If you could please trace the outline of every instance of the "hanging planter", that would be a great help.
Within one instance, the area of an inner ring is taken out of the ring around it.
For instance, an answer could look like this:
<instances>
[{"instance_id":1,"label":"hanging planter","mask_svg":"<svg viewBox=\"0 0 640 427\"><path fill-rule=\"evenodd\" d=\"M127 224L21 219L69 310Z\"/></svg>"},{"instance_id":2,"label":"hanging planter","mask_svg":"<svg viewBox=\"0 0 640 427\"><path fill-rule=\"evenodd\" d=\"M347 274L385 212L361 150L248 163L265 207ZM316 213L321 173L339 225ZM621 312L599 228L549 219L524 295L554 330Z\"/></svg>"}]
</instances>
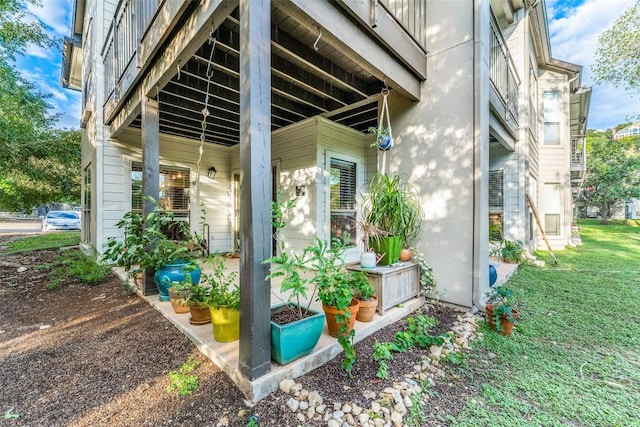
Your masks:
<instances>
[{"instance_id":1,"label":"hanging planter","mask_svg":"<svg viewBox=\"0 0 640 427\"><path fill-rule=\"evenodd\" d=\"M386 85L381 92L383 99L380 116L378 123L378 127L371 127L368 129L370 133L377 133L376 142L371 146L375 145L380 151L389 151L393 148L394 142L392 132L387 100L389 91ZM384 123L386 117L386 127Z\"/></svg>"}]
</instances>

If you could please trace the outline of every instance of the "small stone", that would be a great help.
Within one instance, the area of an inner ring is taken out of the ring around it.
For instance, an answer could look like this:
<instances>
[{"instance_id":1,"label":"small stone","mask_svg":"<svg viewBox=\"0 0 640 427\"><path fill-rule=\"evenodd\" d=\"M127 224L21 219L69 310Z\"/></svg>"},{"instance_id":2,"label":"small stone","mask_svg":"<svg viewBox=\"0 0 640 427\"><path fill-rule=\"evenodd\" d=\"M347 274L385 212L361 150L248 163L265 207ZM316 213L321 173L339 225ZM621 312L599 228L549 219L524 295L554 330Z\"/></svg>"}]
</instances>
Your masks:
<instances>
[{"instance_id":1,"label":"small stone","mask_svg":"<svg viewBox=\"0 0 640 427\"><path fill-rule=\"evenodd\" d=\"M298 412L296 416L297 420L301 422L305 422L306 420L304 413Z\"/></svg>"},{"instance_id":2,"label":"small stone","mask_svg":"<svg viewBox=\"0 0 640 427\"><path fill-rule=\"evenodd\" d=\"M310 406L317 406L322 404L323 400L319 393L317 391L313 391L311 392L310 392L307 398L307 402L308 401Z\"/></svg>"},{"instance_id":3,"label":"small stone","mask_svg":"<svg viewBox=\"0 0 640 427\"><path fill-rule=\"evenodd\" d=\"M309 407L307 411L307 416L310 420L311 419L316 415L316 408L312 407Z\"/></svg>"},{"instance_id":4,"label":"small stone","mask_svg":"<svg viewBox=\"0 0 640 427\"><path fill-rule=\"evenodd\" d=\"M297 393L301 391L303 386L301 385L303 384L295 383L295 381L291 388L291 393Z\"/></svg>"},{"instance_id":5,"label":"small stone","mask_svg":"<svg viewBox=\"0 0 640 427\"><path fill-rule=\"evenodd\" d=\"M27 271L28 268L23 266L22 266L17 269L18 274L19 273L22 273L26 271Z\"/></svg>"},{"instance_id":6,"label":"small stone","mask_svg":"<svg viewBox=\"0 0 640 427\"><path fill-rule=\"evenodd\" d=\"M224 417L219 420L219 425L225 427L229 426L229 421L228 417Z\"/></svg>"},{"instance_id":7,"label":"small stone","mask_svg":"<svg viewBox=\"0 0 640 427\"><path fill-rule=\"evenodd\" d=\"M301 401L299 407L300 410L307 410L309 407L309 403L306 401Z\"/></svg>"},{"instance_id":8,"label":"small stone","mask_svg":"<svg viewBox=\"0 0 640 427\"><path fill-rule=\"evenodd\" d=\"M394 413L398 413L402 415L403 417L407 412L407 410L404 404L402 403L397 403L394 407Z\"/></svg>"},{"instance_id":9,"label":"small stone","mask_svg":"<svg viewBox=\"0 0 640 427\"><path fill-rule=\"evenodd\" d=\"M345 422L350 426L356 425L355 424L355 420L352 414L351 413L347 413L345 416Z\"/></svg>"},{"instance_id":10,"label":"small stone","mask_svg":"<svg viewBox=\"0 0 640 427\"><path fill-rule=\"evenodd\" d=\"M279 387L279 388L281 392L289 394L291 391L292 386L295 384L295 381L291 379L285 379L280 382Z\"/></svg>"},{"instance_id":11,"label":"small stone","mask_svg":"<svg viewBox=\"0 0 640 427\"><path fill-rule=\"evenodd\" d=\"M391 420L396 427L401 427L402 425L403 418L402 414L399 413L394 411L391 415Z\"/></svg>"},{"instance_id":12,"label":"small stone","mask_svg":"<svg viewBox=\"0 0 640 427\"><path fill-rule=\"evenodd\" d=\"M342 412L346 414L347 413L351 413L352 411L352 407L348 404L344 404L341 409Z\"/></svg>"},{"instance_id":13,"label":"small stone","mask_svg":"<svg viewBox=\"0 0 640 427\"><path fill-rule=\"evenodd\" d=\"M334 403L334 411L337 411L341 410L342 406L342 404L338 402Z\"/></svg>"},{"instance_id":14,"label":"small stone","mask_svg":"<svg viewBox=\"0 0 640 427\"><path fill-rule=\"evenodd\" d=\"M405 396L403 400L404 406L407 408L411 408L413 406L413 402L412 401L409 397L410 396Z\"/></svg>"},{"instance_id":15,"label":"small stone","mask_svg":"<svg viewBox=\"0 0 640 427\"><path fill-rule=\"evenodd\" d=\"M340 427L340 423L337 420L333 419L329 419L327 423L327 427Z\"/></svg>"},{"instance_id":16,"label":"small stone","mask_svg":"<svg viewBox=\"0 0 640 427\"><path fill-rule=\"evenodd\" d=\"M287 405L291 410L293 412L297 411L299 407L300 402L296 399L292 397L287 401Z\"/></svg>"},{"instance_id":17,"label":"small stone","mask_svg":"<svg viewBox=\"0 0 640 427\"><path fill-rule=\"evenodd\" d=\"M333 414L333 418L336 419L342 419L343 415L344 417L344 412L340 411L334 411Z\"/></svg>"},{"instance_id":18,"label":"small stone","mask_svg":"<svg viewBox=\"0 0 640 427\"><path fill-rule=\"evenodd\" d=\"M374 399L376 398L376 394L374 391L370 390L364 390L362 394L365 399Z\"/></svg>"},{"instance_id":19,"label":"small stone","mask_svg":"<svg viewBox=\"0 0 640 427\"><path fill-rule=\"evenodd\" d=\"M415 387L419 384L413 380L409 378L405 378L404 382L405 381L408 384L413 387Z\"/></svg>"},{"instance_id":20,"label":"small stone","mask_svg":"<svg viewBox=\"0 0 640 427\"><path fill-rule=\"evenodd\" d=\"M370 418L368 414L366 413L362 413L358 415L358 421L361 425L365 425L369 420Z\"/></svg>"},{"instance_id":21,"label":"small stone","mask_svg":"<svg viewBox=\"0 0 640 427\"><path fill-rule=\"evenodd\" d=\"M362 413L362 408L356 404L353 404L352 409L352 414L357 417L358 416Z\"/></svg>"},{"instance_id":22,"label":"small stone","mask_svg":"<svg viewBox=\"0 0 640 427\"><path fill-rule=\"evenodd\" d=\"M299 397L302 402L302 400L306 400L308 399L309 391L305 389L302 389L300 392Z\"/></svg>"},{"instance_id":23,"label":"small stone","mask_svg":"<svg viewBox=\"0 0 640 427\"><path fill-rule=\"evenodd\" d=\"M43 330L51 328L51 325L47 325L49 324L45 325L42 325L38 328L41 330Z\"/></svg>"},{"instance_id":24,"label":"small stone","mask_svg":"<svg viewBox=\"0 0 640 427\"><path fill-rule=\"evenodd\" d=\"M332 413L329 411L327 411L324 416L324 421L327 422L333 419L332 417Z\"/></svg>"},{"instance_id":25,"label":"small stone","mask_svg":"<svg viewBox=\"0 0 640 427\"><path fill-rule=\"evenodd\" d=\"M384 427L385 424L384 419L380 418L374 418L374 427Z\"/></svg>"},{"instance_id":26,"label":"small stone","mask_svg":"<svg viewBox=\"0 0 640 427\"><path fill-rule=\"evenodd\" d=\"M487 355L487 358L490 360L492 360L496 358L498 356L495 353L491 352L490 351Z\"/></svg>"},{"instance_id":27,"label":"small stone","mask_svg":"<svg viewBox=\"0 0 640 427\"><path fill-rule=\"evenodd\" d=\"M382 409L381 405L377 402L372 402L371 405L371 409L373 412L374 413L380 413L381 409Z\"/></svg>"},{"instance_id":28,"label":"small stone","mask_svg":"<svg viewBox=\"0 0 640 427\"><path fill-rule=\"evenodd\" d=\"M434 360L439 360L441 356L442 352L442 347L436 345L432 345L430 348L430 352L429 357Z\"/></svg>"},{"instance_id":29,"label":"small stone","mask_svg":"<svg viewBox=\"0 0 640 427\"><path fill-rule=\"evenodd\" d=\"M316 407L315 409L316 413L321 414L325 413L326 409L326 405L322 404L321 404L317 406Z\"/></svg>"}]
</instances>

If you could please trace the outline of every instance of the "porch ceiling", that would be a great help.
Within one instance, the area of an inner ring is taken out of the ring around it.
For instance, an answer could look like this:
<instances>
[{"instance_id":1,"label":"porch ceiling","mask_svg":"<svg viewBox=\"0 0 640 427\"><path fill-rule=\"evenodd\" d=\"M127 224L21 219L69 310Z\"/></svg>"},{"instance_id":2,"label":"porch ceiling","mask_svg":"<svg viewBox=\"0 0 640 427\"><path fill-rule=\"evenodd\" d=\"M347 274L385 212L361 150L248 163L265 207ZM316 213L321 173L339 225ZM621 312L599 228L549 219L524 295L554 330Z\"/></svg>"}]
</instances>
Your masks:
<instances>
[{"instance_id":1,"label":"porch ceiling","mask_svg":"<svg viewBox=\"0 0 640 427\"><path fill-rule=\"evenodd\" d=\"M310 30L280 8L274 3L271 14L271 72L272 90L271 117L272 131L320 114L362 132L377 124L377 96L384 84L364 68L322 37ZM239 20L237 7L212 34L216 41L215 46L208 41L181 67L179 72L158 93L160 108L160 132L199 140L202 132L203 111L207 92L209 96L208 109L210 113L205 130L205 142L231 146L239 143L240 94L239 73ZM140 128L142 119L138 116L130 126ZM211 80L208 84L207 71L210 63Z\"/></svg>"}]
</instances>

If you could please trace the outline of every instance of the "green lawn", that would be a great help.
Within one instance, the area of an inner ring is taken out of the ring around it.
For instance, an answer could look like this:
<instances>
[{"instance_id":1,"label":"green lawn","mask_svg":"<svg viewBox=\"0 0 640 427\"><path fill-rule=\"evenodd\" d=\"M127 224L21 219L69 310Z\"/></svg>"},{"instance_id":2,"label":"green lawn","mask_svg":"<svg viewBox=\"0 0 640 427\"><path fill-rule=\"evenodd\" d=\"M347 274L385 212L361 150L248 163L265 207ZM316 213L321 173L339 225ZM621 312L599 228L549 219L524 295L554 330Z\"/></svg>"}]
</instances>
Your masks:
<instances>
[{"instance_id":1,"label":"green lawn","mask_svg":"<svg viewBox=\"0 0 640 427\"><path fill-rule=\"evenodd\" d=\"M0 254L9 254L33 250L58 248L68 246L78 246L80 242L80 231L65 231L63 232L56 232L44 233L34 236L21 238L8 242L5 249L0 250Z\"/></svg>"},{"instance_id":2,"label":"green lawn","mask_svg":"<svg viewBox=\"0 0 640 427\"><path fill-rule=\"evenodd\" d=\"M524 266L507 284L516 291L521 319L513 336L503 337L483 327L484 340L478 343L465 368L471 376L470 363L480 367L484 381L481 395L470 401L456 420L451 420L453 425L470 426L640 426L640 221L624 221L602 227L596 220L580 222L583 246L555 253L560 264L554 266L547 251L537 253L538 258L546 261L546 267ZM496 358L488 362L481 349L497 354Z\"/></svg>"}]
</instances>

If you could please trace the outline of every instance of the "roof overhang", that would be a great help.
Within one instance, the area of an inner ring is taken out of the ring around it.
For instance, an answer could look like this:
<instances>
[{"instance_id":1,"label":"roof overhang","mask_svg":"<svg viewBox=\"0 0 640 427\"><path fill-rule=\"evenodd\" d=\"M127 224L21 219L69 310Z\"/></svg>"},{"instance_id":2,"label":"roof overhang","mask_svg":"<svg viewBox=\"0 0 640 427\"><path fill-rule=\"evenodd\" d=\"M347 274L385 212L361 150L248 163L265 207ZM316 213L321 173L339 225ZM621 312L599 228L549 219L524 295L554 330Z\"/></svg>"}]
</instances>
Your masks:
<instances>
[{"instance_id":1,"label":"roof overhang","mask_svg":"<svg viewBox=\"0 0 640 427\"><path fill-rule=\"evenodd\" d=\"M82 83L82 41L76 38L65 37L63 44L63 57L61 71L61 87L81 91Z\"/></svg>"}]
</instances>

